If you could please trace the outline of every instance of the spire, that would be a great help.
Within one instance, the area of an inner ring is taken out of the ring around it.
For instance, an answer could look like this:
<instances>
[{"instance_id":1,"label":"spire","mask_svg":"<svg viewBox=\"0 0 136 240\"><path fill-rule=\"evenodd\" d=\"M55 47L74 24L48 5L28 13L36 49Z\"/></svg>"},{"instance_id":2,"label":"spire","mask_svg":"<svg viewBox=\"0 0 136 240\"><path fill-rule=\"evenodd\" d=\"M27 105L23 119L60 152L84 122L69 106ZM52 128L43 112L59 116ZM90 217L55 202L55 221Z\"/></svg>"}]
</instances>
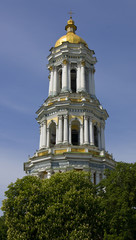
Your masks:
<instances>
[{"instance_id":1,"label":"spire","mask_svg":"<svg viewBox=\"0 0 136 240\"><path fill-rule=\"evenodd\" d=\"M70 19L67 21L67 25L65 26L65 30L68 32L66 33L71 32L76 33L74 32L78 29L77 28L75 25L71 15L70 15ZM69 13L71 14L71 12Z\"/></svg>"}]
</instances>

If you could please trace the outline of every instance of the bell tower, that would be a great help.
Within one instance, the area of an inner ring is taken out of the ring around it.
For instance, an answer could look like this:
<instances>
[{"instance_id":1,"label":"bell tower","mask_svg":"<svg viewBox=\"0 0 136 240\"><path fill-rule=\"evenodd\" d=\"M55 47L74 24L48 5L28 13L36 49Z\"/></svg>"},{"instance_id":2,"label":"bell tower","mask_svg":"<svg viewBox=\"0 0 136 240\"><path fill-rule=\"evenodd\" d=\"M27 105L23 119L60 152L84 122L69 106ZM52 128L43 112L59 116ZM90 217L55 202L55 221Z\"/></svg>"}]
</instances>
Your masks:
<instances>
[{"instance_id":1,"label":"bell tower","mask_svg":"<svg viewBox=\"0 0 136 240\"><path fill-rule=\"evenodd\" d=\"M37 121L40 126L40 134L39 149L33 156L28 159L28 162L24 163L24 168L27 174L36 175L42 178L48 178L56 172L63 172L74 169L77 170L91 171L92 175L92 180L96 185L103 177L105 168L114 169L115 162L110 154L105 150L105 136L104 132L105 126L105 122L108 117L108 113L101 105L95 94L95 83L94 79L96 59L94 51L89 49L87 43L82 38L74 33L77 29L71 16L65 28L66 34L56 41L55 46L51 48L48 58L49 82L49 92L48 97L37 112Z\"/></svg>"}]
</instances>

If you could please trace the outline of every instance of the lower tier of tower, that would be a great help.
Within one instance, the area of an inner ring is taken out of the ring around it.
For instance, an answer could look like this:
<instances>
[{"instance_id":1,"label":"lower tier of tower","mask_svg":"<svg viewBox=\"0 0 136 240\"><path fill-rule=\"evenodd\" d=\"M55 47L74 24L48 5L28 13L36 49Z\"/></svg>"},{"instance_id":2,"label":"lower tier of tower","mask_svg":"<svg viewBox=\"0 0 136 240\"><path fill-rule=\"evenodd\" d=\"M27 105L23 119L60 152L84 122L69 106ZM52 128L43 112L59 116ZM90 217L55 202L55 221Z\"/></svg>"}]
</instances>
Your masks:
<instances>
[{"instance_id":1,"label":"lower tier of tower","mask_svg":"<svg viewBox=\"0 0 136 240\"><path fill-rule=\"evenodd\" d=\"M28 162L24 163L24 169L26 173L32 175L37 176L41 178L50 178L54 173L59 172L65 172L70 170L83 171L87 171L91 172L92 181L94 184L98 184L104 177L105 168L106 169L111 169L111 170L115 168L115 160L113 160L112 155L105 151L100 151L97 147L93 146L72 146L68 145L64 146L59 146L59 145L53 148L45 148L41 149L34 154L34 156L28 159Z\"/></svg>"}]
</instances>

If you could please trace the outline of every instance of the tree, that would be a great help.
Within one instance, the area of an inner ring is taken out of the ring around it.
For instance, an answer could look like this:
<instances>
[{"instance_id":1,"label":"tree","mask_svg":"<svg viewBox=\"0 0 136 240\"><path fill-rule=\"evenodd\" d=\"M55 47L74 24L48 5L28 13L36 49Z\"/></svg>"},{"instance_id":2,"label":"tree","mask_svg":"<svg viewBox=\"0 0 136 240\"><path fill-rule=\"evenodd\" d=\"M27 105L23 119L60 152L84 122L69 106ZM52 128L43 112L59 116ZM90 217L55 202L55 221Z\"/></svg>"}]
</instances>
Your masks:
<instances>
[{"instance_id":1,"label":"tree","mask_svg":"<svg viewBox=\"0 0 136 240\"><path fill-rule=\"evenodd\" d=\"M101 182L100 185L101 190L99 194L103 199L101 202L105 211L105 218L106 222L105 229L105 240L110 240L114 239L121 240L135 240L136 238L136 164L121 163L117 163L116 169L113 171L106 171L106 179Z\"/></svg>"},{"instance_id":2,"label":"tree","mask_svg":"<svg viewBox=\"0 0 136 240\"><path fill-rule=\"evenodd\" d=\"M6 221L8 228L8 240L31 240L29 239L42 240L50 239L55 240L61 240L68 239L73 240L82 239L103 239L104 222L102 205L101 202L101 197L96 194L96 190L90 179L90 174L83 172L70 171L65 173L60 173L53 175L50 179L42 180L36 177L31 176L27 176L21 179L19 179L14 183L10 184L6 193L6 199L4 200L2 210L5 211Z\"/></svg>"},{"instance_id":3,"label":"tree","mask_svg":"<svg viewBox=\"0 0 136 240\"><path fill-rule=\"evenodd\" d=\"M5 223L5 218L6 217L2 216L0 218L0 240L6 240L7 238L7 227Z\"/></svg>"}]
</instances>

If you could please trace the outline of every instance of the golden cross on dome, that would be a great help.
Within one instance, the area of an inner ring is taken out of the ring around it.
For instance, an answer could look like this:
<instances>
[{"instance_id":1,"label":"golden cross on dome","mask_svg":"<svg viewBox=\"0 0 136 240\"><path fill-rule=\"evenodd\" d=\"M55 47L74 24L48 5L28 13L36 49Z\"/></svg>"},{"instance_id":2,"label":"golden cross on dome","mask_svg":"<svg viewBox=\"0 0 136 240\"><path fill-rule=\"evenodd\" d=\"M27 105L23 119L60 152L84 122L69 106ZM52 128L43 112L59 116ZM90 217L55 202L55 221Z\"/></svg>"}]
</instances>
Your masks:
<instances>
[{"instance_id":1,"label":"golden cross on dome","mask_svg":"<svg viewBox=\"0 0 136 240\"><path fill-rule=\"evenodd\" d=\"M67 13L70 14L70 19L72 19L72 14L73 14L75 13L70 10L71 11Z\"/></svg>"}]
</instances>

